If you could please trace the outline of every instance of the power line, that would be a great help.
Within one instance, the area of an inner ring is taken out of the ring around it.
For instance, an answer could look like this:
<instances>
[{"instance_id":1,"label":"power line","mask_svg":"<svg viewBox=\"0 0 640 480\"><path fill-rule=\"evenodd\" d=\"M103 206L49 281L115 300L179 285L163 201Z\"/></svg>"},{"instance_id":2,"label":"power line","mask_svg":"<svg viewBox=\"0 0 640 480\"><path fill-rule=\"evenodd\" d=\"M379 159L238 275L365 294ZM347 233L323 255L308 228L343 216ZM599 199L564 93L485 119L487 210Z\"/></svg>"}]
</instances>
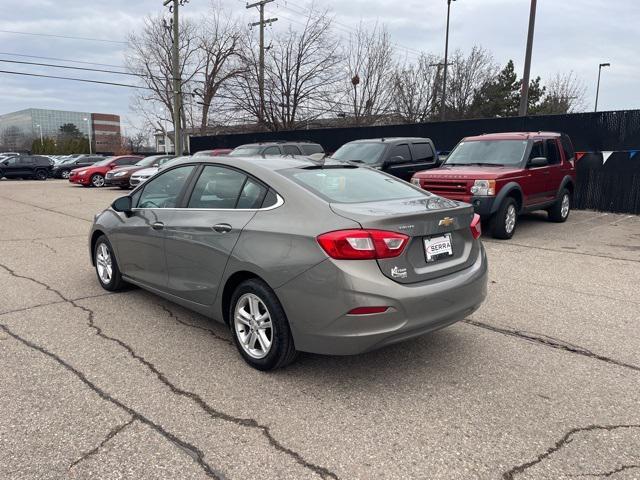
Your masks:
<instances>
[{"instance_id":1,"label":"power line","mask_svg":"<svg viewBox=\"0 0 640 480\"><path fill-rule=\"evenodd\" d=\"M124 75L142 77L146 75L127 72L118 71L92 68L71 66L50 64L46 63L34 62L15 60L0 59L0 62L18 64L37 66L41 66L58 68L75 70L104 73Z\"/></svg>"},{"instance_id":2,"label":"power line","mask_svg":"<svg viewBox=\"0 0 640 480\"><path fill-rule=\"evenodd\" d=\"M12 71L4 70L0 70L0 73L27 76L56 79L82 82L100 84L133 88L138 89L142 89L153 90L147 87L120 83L95 80L83 79L71 77L66 77L32 73Z\"/></svg>"},{"instance_id":3,"label":"power line","mask_svg":"<svg viewBox=\"0 0 640 480\"><path fill-rule=\"evenodd\" d=\"M61 61L71 63L111 67L125 69L126 67L122 65L118 65L101 63L92 62L76 60L60 58L52 57L41 56L22 54L13 53L7 52L0 52L0 55L24 58L42 59L44 60Z\"/></svg>"},{"instance_id":4,"label":"power line","mask_svg":"<svg viewBox=\"0 0 640 480\"><path fill-rule=\"evenodd\" d=\"M37 36L58 38L89 41L101 42L121 44L128 44L128 42L124 41L111 40L107 39L103 39L87 37L81 37L61 35L40 33L26 32L13 31L5 30L0 30L0 33L17 34L22 35Z\"/></svg>"}]
</instances>

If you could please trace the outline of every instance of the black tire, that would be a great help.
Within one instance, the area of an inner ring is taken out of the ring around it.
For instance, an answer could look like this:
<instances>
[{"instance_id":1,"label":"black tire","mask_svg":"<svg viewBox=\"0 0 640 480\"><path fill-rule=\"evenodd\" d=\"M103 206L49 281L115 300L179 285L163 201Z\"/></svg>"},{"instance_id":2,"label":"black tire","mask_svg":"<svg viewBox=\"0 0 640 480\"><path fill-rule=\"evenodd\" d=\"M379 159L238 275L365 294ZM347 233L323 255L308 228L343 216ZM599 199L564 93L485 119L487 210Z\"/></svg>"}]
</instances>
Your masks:
<instances>
[{"instance_id":1,"label":"black tire","mask_svg":"<svg viewBox=\"0 0 640 480\"><path fill-rule=\"evenodd\" d=\"M506 197L503 201L498 210L490 219L490 230L493 237L499 239L511 239L517 227L518 213L518 206L516 200L511 197ZM514 211L515 213L515 218L513 218L513 223L510 222Z\"/></svg>"},{"instance_id":2,"label":"black tire","mask_svg":"<svg viewBox=\"0 0 640 480\"><path fill-rule=\"evenodd\" d=\"M102 235L96 241L93 253L93 258L97 276L101 286L106 290L111 291L116 291L124 289L126 287L126 283L122 278L113 249L106 236ZM110 255L111 260L112 272L110 280L106 283L100 275L98 264L98 252L102 245L106 247Z\"/></svg>"},{"instance_id":3,"label":"black tire","mask_svg":"<svg viewBox=\"0 0 640 480\"><path fill-rule=\"evenodd\" d=\"M64 179L68 179L70 174L70 170L62 170L60 173L60 178Z\"/></svg>"},{"instance_id":4,"label":"black tire","mask_svg":"<svg viewBox=\"0 0 640 480\"><path fill-rule=\"evenodd\" d=\"M548 215L548 219L553 222L560 223L565 222L569 216L571 205L571 193L567 189L563 189L560 193L559 199L551 208L547 209ZM566 210L564 207L564 203L566 200Z\"/></svg>"},{"instance_id":5,"label":"black tire","mask_svg":"<svg viewBox=\"0 0 640 480\"><path fill-rule=\"evenodd\" d=\"M98 188L104 187L105 185L105 180L103 175L99 174L95 174L91 176L91 186Z\"/></svg>"},{"instance_id":6,"label":"black tire","mask_svg":"<svg viewBox=\"0 0 640 480\"><path fill-rule=\"evenodd\" d=\"M1 169L0 171L0 178L1 180L4 176L4 173Z\"/></svg>"},{"instance_id":7,"label":"black tire","mask_svg":"<svg viewBox=\"0 0 640 480\"><path fill-rule=\"evenodd\" d=\"M34 174L35 179L43 181L48 179L48 175L46 171L47 170L45 170L40 169L35 171L35 176Z\"/></svg>"},{"instance_id":8,"label":"black tire","mask_svg":"<svg viewBox=\"0 0 640 480\"><path fill-rule=\"evenodd\" d=\"M267 371L284 367L294 361L297 355L294 342L286 315L277 297L271 288L264 281L257 279L249 279L238 286L232 296L229 309L229 322L234 342L240 354L249 365L258 370ZM271 318L271 346L266 356L262 358L255 358L249 355L240 343L234 317L236 306L241 298L247 294L254 294L264 304Z\"/></svg>"}]
</instances>

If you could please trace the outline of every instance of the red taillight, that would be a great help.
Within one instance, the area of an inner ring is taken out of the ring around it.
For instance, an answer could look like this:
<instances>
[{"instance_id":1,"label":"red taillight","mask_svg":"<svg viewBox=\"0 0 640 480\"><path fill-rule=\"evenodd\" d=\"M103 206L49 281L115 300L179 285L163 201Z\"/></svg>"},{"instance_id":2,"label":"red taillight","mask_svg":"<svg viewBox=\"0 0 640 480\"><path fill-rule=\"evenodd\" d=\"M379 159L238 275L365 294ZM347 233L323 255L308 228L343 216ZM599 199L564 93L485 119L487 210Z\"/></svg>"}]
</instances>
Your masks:
<instances>
[{"instance_id":1,"label":"red taillight","mask_svg":"<svg viewBox=\"0 0 640 480\"><path fill-rule=\"evenodd\" d=\"M385 306L371 306L367 307L358 307L351 310L346 315L361 315L374 314L383 313L387 311L389 307Z\"/></svg>"},{"instance_id":2,"label":"red taillight","mask_svg":"<svg viewBox=\"0 0 640 480\"><path fill-rule=\"evenodd\" d=\"M402 253L407 243L409 236L400 233L378 230L341 230L323 234L317 237L317 241L327 254L334 259L348 259L352 260L365 259L377 259L397 257Z\"/></svg>"},{"instance_id":3,"label":"red taillight","mask_svg":"<svg viewBox=\"0 0 640 480\"><path fill-rule=\"evenodd\" d=\"M472 221L470 225L471 232L474 238L474 239L478 239L481 235L481 218L478 214L474 214Z\"/></svg>"}]
</instances>

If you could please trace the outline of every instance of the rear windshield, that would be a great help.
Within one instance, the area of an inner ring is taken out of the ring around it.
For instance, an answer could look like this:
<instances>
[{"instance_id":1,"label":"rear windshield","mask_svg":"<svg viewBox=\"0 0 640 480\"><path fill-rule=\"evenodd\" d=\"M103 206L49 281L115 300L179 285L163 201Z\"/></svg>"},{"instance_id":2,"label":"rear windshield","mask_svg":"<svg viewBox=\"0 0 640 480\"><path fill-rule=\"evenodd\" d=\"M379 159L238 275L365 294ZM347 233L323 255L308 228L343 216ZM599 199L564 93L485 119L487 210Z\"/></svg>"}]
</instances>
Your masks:
<instances>
[{"instance_id":1,"label":"rear windshield","mask_svg":"<svg viewBox=\"0 0 640 480\"><path fill-rule=\"evenodd\" d=\"M368 168L325 168L308 170L294 169L284 170L280 172L311 192L316 194L330 203L357 203L372 202L421 197L426 195L405 182Z\"/></svg>"},{"instance_id":2,"label":"rear windshield","mask_svg":"<svg viewBox=\"0 0 640 480\"><path fill-rule=\"evenodd\" d=\"M520 163L523 159L525 151L527 147L528 141L524 140L489 140L485 141L472 141L459 143L456 147L449 155L446 161L446 165L515 165Z\"/></svg>"},{"instance_id":3,"label":"rear windshield","mask_svg":"<svg viewBox=\"0 0 640 480\"><path fill-rule=\"evenodd\" d=\"M360 162L368 164L374 164L378 163L387 145L379 142L374 143L360 142L355 143L348 143L339 148L332 156L332 158L343 161L351 161Z\"/></svg>"},{"instance_id":4,"label":"rear windshield","mask_svg":"<svg viewBox=\"0 0 640 480\"><path fill-rule=\"evenodd\" d=\"M238 147L231 152L230 151L229 156L247 156L258 155L263 147Z\"/></svg>"}]
</instances>

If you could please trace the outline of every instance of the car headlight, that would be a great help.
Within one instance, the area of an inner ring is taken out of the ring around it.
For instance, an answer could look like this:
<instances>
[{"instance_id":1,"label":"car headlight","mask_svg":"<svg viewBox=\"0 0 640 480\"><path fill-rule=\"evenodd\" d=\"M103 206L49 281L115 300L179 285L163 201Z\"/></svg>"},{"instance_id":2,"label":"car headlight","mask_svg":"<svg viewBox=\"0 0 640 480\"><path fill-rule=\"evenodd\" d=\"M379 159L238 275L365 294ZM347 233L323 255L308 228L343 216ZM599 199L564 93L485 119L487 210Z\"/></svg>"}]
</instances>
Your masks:
<instances>
[{"instance_id":1,"label":"car headlight","mask_svg":"<svg viewBox=\"0 0 640 480\"><path fill-rule=\"evenodd\" d=\"M420 186L420 182L419 178L414 177L412 178L411 179L411 183L417 186Z\"/></svg>"},{"instance_id":2,"label":"car headlight","mask_svg":"<svg viewBox=\"0 0 640 480\"><path fill-rule=\"evenodd\" d=\"M475 195L484 196L495 196L495 180L475 180L474 184L471 188L471 193Z\"/></svg>"},{"instance_id":3,"label":"car headlight","mask_svg":"<svg viewBox=\"0 0 640 480\"><path fill-rule=\"evenodd\" d=\"M78 174L76 175L81 175L79 176L86 174L87 172L88 171L84 170L76 173Z\"/></svg>"},{"instance_id":4,"label":"car headlight","mask_svg":"<svg viewBox=\"0 0 640 480\"><path fill-rule=\"evenodd\" d=\"M121 177L127 174L126 173L126 172L118 172L114 174L113 177Z\"/></svg>"}]
</instances>

